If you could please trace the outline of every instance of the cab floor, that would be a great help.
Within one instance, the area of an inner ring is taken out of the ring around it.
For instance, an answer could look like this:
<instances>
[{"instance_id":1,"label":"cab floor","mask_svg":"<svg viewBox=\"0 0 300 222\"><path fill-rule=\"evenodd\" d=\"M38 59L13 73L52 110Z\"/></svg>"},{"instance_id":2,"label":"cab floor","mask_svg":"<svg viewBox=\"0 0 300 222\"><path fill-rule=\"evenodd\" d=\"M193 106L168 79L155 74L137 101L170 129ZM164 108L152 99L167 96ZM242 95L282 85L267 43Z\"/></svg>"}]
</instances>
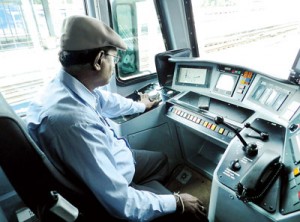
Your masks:
<instances>
[{"instance_id":1,"label":"cab floor","mask_svg":"<svg viewBox=\"0 0 300 222\"><path fill-rule=\"evenodd\" d=\"M173 172L169 180L166 185L167 188L173 192L186 193L188 193L197 197L201 200L203 204L206 208L208 211L211 189L211 180L210 180L204 176L192 169L186 166L181 165L177 167L176 167Z\"/></svg>"}]
</instances>

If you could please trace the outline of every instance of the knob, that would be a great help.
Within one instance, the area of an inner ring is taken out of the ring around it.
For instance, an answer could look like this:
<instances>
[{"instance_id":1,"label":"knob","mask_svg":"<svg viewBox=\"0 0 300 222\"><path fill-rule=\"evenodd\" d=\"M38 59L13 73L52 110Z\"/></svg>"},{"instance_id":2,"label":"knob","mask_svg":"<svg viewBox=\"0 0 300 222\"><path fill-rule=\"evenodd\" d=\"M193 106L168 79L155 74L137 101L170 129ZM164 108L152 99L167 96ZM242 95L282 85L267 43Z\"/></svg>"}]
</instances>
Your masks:
<instances>
[{"instance_id":1,"label":"knob","mask_svg":"<svg viewBox=\"0 0 300 222\"><path fill-rule=\"evenodd\" d=\"M250 143L245 149L246 155L249 156L256 156L258 153L258 149L256 144Z\"/></svg>"},{"instance_id":2,"label":"knob","mask_svg":"<svg viewBox=\"0 0 300 222\"><path fill-rule=\"evenodd\" d=\"M292 133L293 132L298 128L298 125L296 124L291 124L293 125L290 125L289 129Z\"/></svg>"},{"instance_id":3,"label":"knob","mask_svg":"<svg viewBox=\"0 0 300 222\"><path fill-rule=\"evenodd\" d=\"M241 165L240 164L239 159L236 159L230 162L230 166L231 170L236 171L240 170L241 169Z\"/></svg>"}]
</instances>

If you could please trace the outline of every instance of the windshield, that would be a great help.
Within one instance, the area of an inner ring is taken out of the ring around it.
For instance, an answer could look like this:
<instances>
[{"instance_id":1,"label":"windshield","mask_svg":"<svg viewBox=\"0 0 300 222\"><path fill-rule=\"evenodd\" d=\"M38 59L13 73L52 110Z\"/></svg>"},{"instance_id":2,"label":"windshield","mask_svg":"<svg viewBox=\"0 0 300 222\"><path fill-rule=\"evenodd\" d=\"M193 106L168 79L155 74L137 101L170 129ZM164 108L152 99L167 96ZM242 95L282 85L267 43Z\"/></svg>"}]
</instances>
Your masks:
<instances>
[{"instance_id":1,"label":"windshield","mask_svg":"<svg viewBox=\"0 0 300 222\"><path fill-rule=\"evenodd\" d=\"M283 79L287 79L300 46L300 15L299 11L300 5L300 0L284 0L279 1L269 0L245 0L241 1L237 0L192 0L194 19L200 57L203 59L211 59L228 63L242 65L275 77Z\"/></svg>"}]
</instances>

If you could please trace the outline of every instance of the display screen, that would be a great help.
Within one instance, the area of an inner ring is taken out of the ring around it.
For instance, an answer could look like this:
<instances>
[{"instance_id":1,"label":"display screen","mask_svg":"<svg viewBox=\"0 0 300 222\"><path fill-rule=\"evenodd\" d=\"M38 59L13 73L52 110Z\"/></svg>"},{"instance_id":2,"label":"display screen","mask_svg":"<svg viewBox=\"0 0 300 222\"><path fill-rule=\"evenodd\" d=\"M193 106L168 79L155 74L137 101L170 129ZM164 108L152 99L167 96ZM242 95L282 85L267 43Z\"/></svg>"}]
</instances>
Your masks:
<instances>
[{"instance_id":1,"label":"display screen","mask_svg":"<svg viewBox=\"0 0 300 222\"><path fill-rule=\"evenodd\" d=\"M208 82L208 79L210 75L211 71L211 69L206 67L195 67L179 66L178 68L178 72L176 80L176 83L180 85L190 85L206 87Z\"/></svg>"},{"instance_id":2,"label":"display screen","mask_svg":"<svg viewBox=\"0 0 300 222\"><path fill-rule=\"evenodd\" d=\"M219 77L219 78L215 87L215 91L219 92L220 93L228 95L232 95L233 92L237 82L239 76L237 75L230 74L226 73L222 73Z\"/></svg>"}]
</instances>

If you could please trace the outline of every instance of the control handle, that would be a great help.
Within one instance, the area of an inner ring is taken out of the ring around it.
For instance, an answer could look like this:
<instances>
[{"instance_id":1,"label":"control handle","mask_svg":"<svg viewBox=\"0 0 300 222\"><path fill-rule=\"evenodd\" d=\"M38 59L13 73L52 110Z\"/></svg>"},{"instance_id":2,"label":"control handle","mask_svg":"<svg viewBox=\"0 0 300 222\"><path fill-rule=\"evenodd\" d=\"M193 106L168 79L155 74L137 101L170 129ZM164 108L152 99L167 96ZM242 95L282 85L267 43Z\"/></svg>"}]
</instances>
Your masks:
<instances>
[{"instance_id":1,"label":"control handle","mask_svg":"<svg viewBox=\"0 0 300 222\"><path fill-rule=\"evenodd\" d=\"M260 137L262 141L267 141L269 138L269 134L266 132L261 131L253 127L252 127L250 123L245 123L245 125L243 125L247 128L250 128L251 129L260 135Z\"/></svg>"},{"instance_id":2,"label":"control handle","mask_svg":"<svg viewBox=\"0 0 300 222\"><path fill-rule=\"evenodd\" d=\"M216 116L214 120L217 125L222 124L227 127L236 134L236 135L239 139L243 145L243 149L245 152L247 156L256 156L258 152L257 144L251 143L248 144L240 134L238 129L235 128L225 122L224 123L224 118L220 116Z\"/></svg>"}]
</instances>

